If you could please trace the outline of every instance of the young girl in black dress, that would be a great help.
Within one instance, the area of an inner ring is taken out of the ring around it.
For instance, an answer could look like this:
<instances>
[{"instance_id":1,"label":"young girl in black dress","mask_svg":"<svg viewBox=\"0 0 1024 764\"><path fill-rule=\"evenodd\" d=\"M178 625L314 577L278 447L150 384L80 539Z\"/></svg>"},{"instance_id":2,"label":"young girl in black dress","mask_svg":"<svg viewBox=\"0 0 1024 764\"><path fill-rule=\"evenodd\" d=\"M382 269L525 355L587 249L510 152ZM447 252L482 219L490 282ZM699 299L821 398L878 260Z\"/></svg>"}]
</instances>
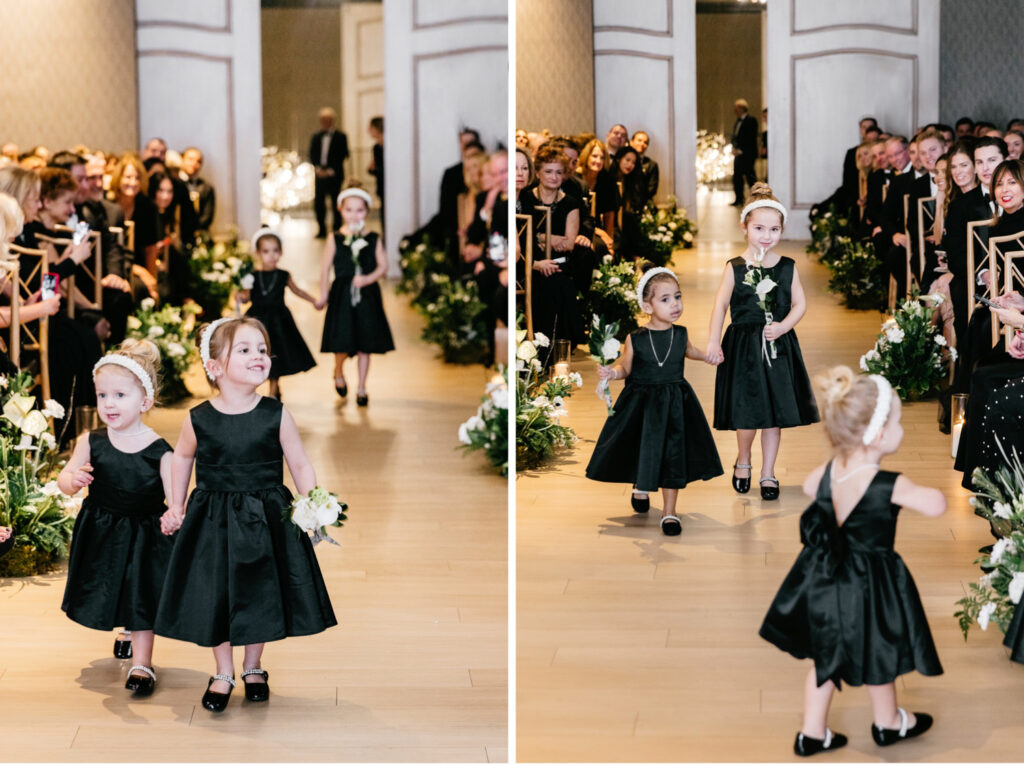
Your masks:
<instances>
[{"instance_id":1,"label":"young girl in black dress","mask_svg":"<svg viewBox=\"0 0 1024 764\"><path fill-rule=\"evenodd\" d=\"M635 512L649 511L649 493L662 489L664 501L661 523L663 533L672 536L681 534L681 522L675 511L679 489L696 480L708 480L723 473L711 432L695 394L683 375L685 358L706 361L706 354L690 341L685 327L675 325L682 312L682 298L677 278L671 270L646 263L637 288L638 301L651 321L627 336L621 361L615 366L598 366L598 376L602 379L626 379L626 384L615 405L614 414L606 420L586 472L588 478L599 481L628 483L634 486L631 502Z\"/></svg>"},{"instance_id":2,"label":"young girl in black dress","mask_svg":"<svg viewBox=\"0 0 1024 764\"><path fill-rule=\"evenodd\" d=\"M763 500L776 500L779 495L779 483L773 472L783 429L818 422L818 413L794 329L805 313L806 303L794 260L771 251L781 238L787 212L766 184L758 182L751 190L751 201L742 209L740 221L748 246L742 256L731 259L725 269L710 321L708 353L709 362L718 365L713 426L719 430L737 430L738 455L733 467L733 488L741 494L750 491L752 445L757 430L761 429L762 465L760 491ZM744 282L749 272L765 274L775 286L765 296L770 312L761 309L754 287ZM726 309L730 309L731 323L719 345Z\"/></svg>"},{"instance_id":3,"label":"young girl in black dress","mask_svg":"<svg viewBox=\"0 0 1024 764\"><path fill-rule=\"evenodd\" d=\"M269 395L281 400L279 377L301 373L313 368L316 364L284 300L286 287L301 298L315 305L316 299L297 285L289 272L277 268L283 249L280 237L270 228L261 228L252 238L252 249L261 266L253 275L253 287L249 291L251 306L246 315L260 321L265 327L274 351L269 380Z\"/></svg>"},{"instance_id":4,"label":"young girl in black dress","mask_svg":"<svg viewBox=\"0 0 1024 764\"><path fill-rule=\"evenodd\" d=\"M321 277L321 298L314 303L318 310L327 305L321 351L335 353L335 387L338 395L345 399L348 389L343 370L344 361L350 356L358 355L358 374L357 405L368 405L366 382L371 354L383 354L395 348L384 310L379 281L387 271L386 255L380 239L375 232L365 233L365 220L372 203L370 195L360 188L350 187L339 194L337 204L343 223L339 231L329 238L324 249ZM333 266L335 278L328 293L329 276Z\"/></svg>"},{"instance_id":5,"label":"young girl in black dress","mask_svg":"<svg viewBox=\"0 0 1024 764\"><path fill-rule=\"evenodd\" d=\"M93 629L110 630L119 625L132 632L132 640L115 642L115 655L135 658L125 686L137 697L151 694L157 681L152 662L154 622L173 542L164 531L165 499L170 496L171 446L141 421L141 415L153 406L157 384L158 349L150 341L127 339L118 350L103 357L94 367L98 417L107 427L80 435L70 459L56 480L61 491L71 496L87 485L90 491L75 522L62 609L76 622ZM133 650L116 653L124 642Z\"/></svg>"},{"instance_id":6,"label":"young girl in black dress","mask_svg":"<svg viewBox=\"0 0 1024 764\"><path fill-rule=\"evenodd\" d=\"M306 495L316 484L315 472L303 448L295 422L279 401L259 395L257 388L266 381L270 370L269 345L264 327L251 317L215 320L201 331L201 356L208 376L220 395L193 408L184 421L171 464L172 499L165 529L179 531L167 572L155 629L157 634L213 648L216 670L201 701L204 708L215 712L224 710L234 685L233 645L244 645L243 680L248 701L268 700L268 674L260 665L265 642L318 633L337 623L309 537L282 519L293 498L282 482L282 457L286 460L297 490ZM194 461L196 466L196 485L185 512L184 504Z\"/></svg>"},{"instance_id":7,"label":"young girl in black dress","mask_svg":"<svg viewBox=\"0 0 1024 764\"><path fill-rule=\"evenodd\" d=\"M800 530L804 546L768 611L759 635L795 657L815 660L805 680L805 718L793 748L798 755L807 756L846 745L847 737L827 730L826 721L833 691L844 681L853 686L868 685L874 717L871 733L877 745L884 746L920 735L933 724L928 714L911 714L896 706L895 677L916 670L929 677L943 673L918 593L908 569L893 548L898 512L902 506L934 517L943 514L947 504L940 490L917 485L903 475L879 470L880 459L897 451L903 437L900 400L884 377L855 375L849 367L839 366L816 378L824 405L825 425L833 450L833 458L812 471L803 484L804 493L816 501L801 515Z\"/></svg>"}]
</instances>

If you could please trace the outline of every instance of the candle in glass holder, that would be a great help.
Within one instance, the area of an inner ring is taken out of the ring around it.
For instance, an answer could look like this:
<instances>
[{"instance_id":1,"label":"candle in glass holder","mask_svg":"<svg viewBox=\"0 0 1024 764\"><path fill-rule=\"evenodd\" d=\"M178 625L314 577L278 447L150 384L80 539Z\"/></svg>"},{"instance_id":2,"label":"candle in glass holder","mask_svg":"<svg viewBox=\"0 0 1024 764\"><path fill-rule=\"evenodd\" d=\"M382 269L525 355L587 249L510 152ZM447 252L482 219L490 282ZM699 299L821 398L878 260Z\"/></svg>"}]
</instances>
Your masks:
<instances>
[{"instance_id":1,"label":"candle in glass holder","mask_svg":"<svg viewBox=\"0 0 1024 764\"><path fill-rule=\"evenodd\" d=\"M951 398L952 457L955 459L957 455L961 434L966 417L967 394L953 394Z\"/></svg>"},{"instance_id":2,"label":"candle in glass holder","mask_svg":"<svg viewBox=\"0 0 1024 764\"><path fill-rule=\"evenodd\" d=\"M952 456L955 460L957 456L960 439L963 426L963 422L955 422L952 426Z\"/></svg>"},{"instance_id":3,"label":"candle in glass holder","mask_svg":"<svg viewBox=\"0 0 1024 764\"><path fill-rule=\"evenodd\" d=\"M554 377L563 377L567 378L569 373L569 364L566 362L556 362L554 365Z\"/></svg>"}]
</instances>

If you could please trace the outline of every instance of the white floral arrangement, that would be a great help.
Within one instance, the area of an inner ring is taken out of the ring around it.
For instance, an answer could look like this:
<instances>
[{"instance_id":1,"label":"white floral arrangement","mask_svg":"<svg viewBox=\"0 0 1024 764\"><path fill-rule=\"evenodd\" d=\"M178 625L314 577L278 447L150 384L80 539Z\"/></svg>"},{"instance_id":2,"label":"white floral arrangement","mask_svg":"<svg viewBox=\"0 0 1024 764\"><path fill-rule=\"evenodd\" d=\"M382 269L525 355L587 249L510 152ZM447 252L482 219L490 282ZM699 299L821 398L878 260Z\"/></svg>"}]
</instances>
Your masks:
<instances>
[{"instance_id":1,"label":"white floral arrangement","mask_svg":"<svg viewBox=\"0 0 1024 764\"><path fill-rule=\"evenodd\" d=\"M892 316L883 323L874 347L862 356L859 365L863 372L884 376L903 400L917 400L933 392L948 373L948 363L955 361L957 356L955 348L948 347L945 338L937 332L931 321L933 310L945 299L939 294L920 296L916 293L902 303ZM922 301L929 301L932 306L925 306Z\"/></svg>"},{"instance_id":2,"label":"white floral arrangement","mask_svg":"<svg viewBox=\"0 0 1024 764\"><path fill-rule=\"evenodd\" d=\"M148 339L156 345L161 355L161 396L165 401L183 393L187 395L182 378L192 363L198 359L198 351L194 340L195 318L202 308L193 303L187 303L183 306L165 305L157 311L155 301L148 297L140 301L138 311L127 319L127 336L140 339Z\"/></svg>"},{"instance_id":3,"label":"white floral arrangement","mask_svg":"<svg viewBox=\"0 0 1024 764\"><path fill-rule=\"evenodd\" d=\"M582 387L582 378L575 372L563 377L554 377L543 383L539 380L543 367L537 356L537 347L548 347L551 343L543 333L535 333L532 341L526 338L527 331L517 330L516 374L517 382L516 421L516 440L517 468L532 469L552 458L557 448L569 447L578 439L573 429L561 422L568 415L564 400L571 395L573 386Z\"/></svg>"},{"instance_id":4,"label":"white floral arrangement","mask_svg":"<svg viewBox=\"0 0 1024 764\"><path fill-rule=\"evenodd\" d=\"M776 282L768 275L763 266L763 261L766 254L766 250L760 249L755 255L756 265L747 264L743 283L753 289L758 305L764 313L766 327L774 321L773 311L775 302L775 296L773 292L777 286ZM772 360L777 358L777 348L774 340L767 341L762 332L762 356L770 367Z\"/></svg>"},{"instance_id":5,"label":"white floral arrangement","mask_svg":"<svg viewBox=\"0 0 1024 764\"><path fill-rule=\"evenodd\" d=\"M589 342L590 358L600 365L606 366L612 364L619 356L621 348L621 343L617 338L619 331L619 325L617 321L607 322L595 313L592 318ZM610 389L610 380L606 378L599 381L596 392L606 405L608 416L612 416L614 412Z\"/></svg>"},{"instance_id":6,"label":"white floral arrangement","mask_svg":"<svg viewBox=\"0 0 1024 764\"><path fill-rule=\"evenodd\" d=\"M499 367L498 373L487 383L484 394L475 414L459 426L458 437L463 449L467 451L483 450L493 466L497 468L502 476L506 476L508 469L508 424L509 392L506 373L503 367Z\"/></svg>"},{"instance_id":7,"label":"white floral arrangement","mask_svg":"<svg viewBox=\"0 0 1024 764\"><path fill-rule=\"evenodd\" d=\"M685 208L680 208L675 197L669 197L666 204L661 206L649 205L643 212L640 219L640 229L648 245L645 251L641 252L642 256L659 266L665 266L671 259L672 253L679 249L687 249L693 246L697 229L695 223L688 216Z\"/></svg>"},{"instance_id":8,"label":"white floral arrangement","mask_svg":"<svg viewBox=\"0 0 1024 764\"><path fill-rule=\"evenodd\" d=\"M616 262L611 254L604 256L598 266L592 273L591 285L586 296L586 303L589 313L602 315L608 319L617 321L619 325L619 339L624 340L625 336L638 326L637 317L640 311L636 295L636 285L637 277L634 264L630 262Z\"/></svg>"},{"instance_id":9,"label":"white floral arrangement","mask_svg":"<svg viewBox=\"0 0 1024 764\"><path fill-rule=\"evenodd\" d=\"M314 546L323 540L331 544L338 545L327 533L326 527L340 527L347 518L346 512L349 506L339 500L337 495L317 486L304 496L296 496L289 507L285 511L286 518L301 531L310 534Z\"/></svg>"}]
</instances>

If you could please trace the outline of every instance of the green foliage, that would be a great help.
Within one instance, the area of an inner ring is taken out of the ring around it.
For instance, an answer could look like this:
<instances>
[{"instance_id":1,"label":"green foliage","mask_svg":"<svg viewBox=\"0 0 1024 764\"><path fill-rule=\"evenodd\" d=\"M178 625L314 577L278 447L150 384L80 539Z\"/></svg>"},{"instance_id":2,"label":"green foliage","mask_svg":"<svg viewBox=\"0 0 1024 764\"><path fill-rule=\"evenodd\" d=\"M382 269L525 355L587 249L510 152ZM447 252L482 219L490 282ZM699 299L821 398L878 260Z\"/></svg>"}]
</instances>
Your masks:
<instances>
[{"instance_id":1,"label":"green foliage","mask_svg":"<svg viewBox=\"0 0 1024 764\"><path fill-rule=\"evenodd\" d=\"M676 197L670 197L668 206L660 208L652 203L643 211L639 223L641 234L642 251L637 254L659 266L663 266L670 262L674 251L692 247L697 228L694 222L687 217L686 210L678 207Z\"/></svg>"},{"instance_id":2,"label":"green foliage","mask_svg":"<svg viewBox=\"0 0 1024 764\"><path fill-rule=\"evenodd\" d=\"M445 361L457 363L476 363L486 357L488 350L486 315L486 305L479 299L477 284L471 281L465 283L452 279L446 275L433 273L429 280L436 291L433 301L419 308L427 322L420 337L425 341L439 346L442 350Z\"/></svg>"},{"instance_id":3,"label":"green foliage","mask_svg":"<svg viewBox=\"0 0 1024 764\"><path fill-rule=\"evenodd\" d=\"M158 396L163 403L170 403L188 396L189 392L184 384L183 376L199 356L195 340L196 316L201 310L199 306L191 303L181 306L166 305L157 310L154 302L150 297L141 301L138 311L127 319L127 337L151 340L161 353L160 388Z\"/></svg>"},{"instance_id":4,"label":"green foliage","mask_svg":"<svg viewBox=\"0 0 1024 764\"><path fill-rule=\"evenodd\" d=\"M421 241L414 243L408 238L402 240L399 247L401 276L396 288L398 294L413 295L413 305L424 305L433 301L436 297L431 278L433 274L450 275L450 267L444 247L438 247L431 244L429 237L424 237Z\"/></svg>"},{"instance_id":5,"label":"green foliage","mask_svg":"<svg viewBox=\"0 0 1024 764\"><path fill-rule=\"evenodd\" d=\"M611 255L606 255L593 273L591 285L587 296L585 313L602 315L612 322L617 323L619 328L616 337L621 341L638 326L637 317L639 309L636 299L636 286L637 278L633 264L624 262L616 263Z\"/></svg>"},{"instance_id":6,"label":"green foliage","mask_svg":"<svg viewBox=\"0 0 1024 764\"><path fill-rule=\"evenodd\" d=\"M491 464L505 477L508 472L508 415L509 398L507 370L502 367L487 385L476 414L459 426L460 448L468 452L482 450Z\"/></svg>"},{"instance_id":7,"label":"green foliage","mask_svg":"<svg viewBox=\"0 0 1024 764\"><path fill-rule=\"evenodd\" d=\"M882 260L876 254L872 241L855 242L846 236L835 237L833 246L822 260L830 272L829 291L841 295L846 306L853 309L864 309L883 310L887 299L889 274Z\"/></svg>"},{"instance_id":8,"label":"green foliage","mask_svg":"<svg viewBox=\"0 0 1024 764\"><path fill-rule=\"evenodd\" d=\"M242 250L237 239L236 231L229 239L215 242L207 236L201 238L193 249L188 261L190 270L190 295L202 307L205 320L211 321L221 316L230 303L232 294L237 290L251 288L251 279L254 268L252 255Z\"/></svg>"}]
</instances>

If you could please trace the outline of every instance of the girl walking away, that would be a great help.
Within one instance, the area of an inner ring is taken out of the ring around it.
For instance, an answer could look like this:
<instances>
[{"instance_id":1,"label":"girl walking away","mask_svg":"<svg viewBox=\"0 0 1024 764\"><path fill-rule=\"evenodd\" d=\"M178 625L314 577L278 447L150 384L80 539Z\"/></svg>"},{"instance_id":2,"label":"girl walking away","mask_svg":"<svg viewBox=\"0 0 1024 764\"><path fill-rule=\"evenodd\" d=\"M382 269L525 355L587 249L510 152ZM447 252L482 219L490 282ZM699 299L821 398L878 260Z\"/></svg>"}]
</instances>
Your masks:
<instances>
[{"instance_id":1,"label":"girl walking away","mask_svg":"<svg viewBox=\"0 0 1024 764\"><path fill-rule=\"evenodd\" d=\"M108 630L120 625L132 632L132 640L117 640L114 647L116 657L135 657L125 687L138 697L152 694L157 679L152 663L154 622L173 542L161 529L168 511L164 499L170 496L171 446L141 421L141 415L154 405L160 351L148 340L127 339L117 351L102 357L93 370L98 416L107 427L80 435L69 461L57 478L58 487L69 496L88 486L89 493L76 520L70 552L69 567L62 608L72 620L90 628Z\"/></svg>"},{"instance_id":2,"label":"girl walking away","mask_svg":"<svg viewBox=\"0 0 1024 764\"><path fill-rule=\"evenodd\" d=\"M204 708L216 712L224 710L235 685L232 646L245 645L242 677L248 701L265 701L269 698L268 674L260 664L265 642L318 633L337 623L309 537L282 519L293 498L282 484L282 457L286 459L297 490L304 495L316 486L315 472L304 451L294 420L278 400L258 395L257 388L266 381L270 368L269 347L264 326L252 318L218 319L202 329L200 343L203 366L219 395L193 408L184 420L172 463L172 499L164 529L178 532L157 616L155 633L212 648L217 668L201 701ZM196 465L196 485L185 511L184 503L194 461Z\"/></svg>"},{"instance_id":3,"label":"girl walking away","mask_svg":"<svg viewBox=\"0 0 1024 764\"><path fill-rule=\"evenodd\" d=\"M905 564L893 548L898 513L901 506L935 517L946 511L946 500L940 490L916 485L905 476L879 469L880 459L897 451L903 436L900 400L883 376L857 376L846 366L833 368L816 379L824 403L825 427L833 449L832 459L814 469L804 482L804 494L815 499L801 516L800 529L803 548L770 607L759 635L797 658L813 658L814 664L806 676L803 726L795 739L794 752L803 757L844 746L848 738L827 728L827 716L833 692L844 681L853 686L867 685L873 708L872 739L882 747L921 735L933 725L931 715L910 713L896 706L895 678L914 670L930 677L943 673L917 589Z\"/></svg>"},{"instance_id":4,"label":"girl walking away","mask_svg":"<svg viewBox=\"0 0 1024 764\"><path fill-rule=\"evenodd\" d=\"M743 255L728 261L717 295L710 323L708 361L717 365L714 426L718 430L737 430L738 455L733 467L732 487L741 494L749 492L751 477L751 448L757 430L761 430L762 464L760 484L761 499L776 500L780 489L774 470L781 439L781 428L817 423L818 413L794 329L805 313L806 302L794 261L771 250L780 241L787 212L765 183L757 182L751 192L751 201L741 211L740 222L748 245ZM727 307L732 321L719 345Z\"/></svg>"},{"instance_id":5,"label":"girl walking away","mask_svg":"<svg viewBox=\"0 0 1024 764\"><path fill-rule=\"evenodd\" d=\"M620 362L613 366L598 366L600 379L626 379L625 386L615 405L614 414L606 420L586 472L588 478L599 481L626 483L635 486L631 500L635 512L646 513L649 509L649 494L662 488L664 501L661 525L664 535L680 535L682 526L675 509L679 490L694 480L708 480L723 473L712 435L696 395L684 377L685 358L706 361L706 355L689 340L687 329L674 323L682 315L682 298L677 278L671 270L646 263L637 287L638 301L651 321L628 336Z\"/></svg>"},{"instance_id":6,"label":"girl walking away","mask_svg":"<svg viewBox=\"0 0 1024 764\"><path fill-rule=\"evenodd\" d=\"M321 351L335 353L335 389L341 399L347 396L348 388L344 373L344 362L349 356L358 355L357 405L368 405L366 383L371 354L382 354L396 349L384 311L379 282L387 270L386 256L381 242L376 232L364 233L365 219L372 203L370 195L361 188L349 187L339 194L337 204L343 223L340 229L325 245L321 275L321 298L314 303L318 310L327 305ZM329 275L333 265L335 279L328 292Z\"/></svg>"},{"instance_id":7,"label":"girl walking away","mask_svg":"<svg viewBox=\"0 0 1024 764\"><path fill-rule=\"evenodd\" d=\"M270 346L274 348L269 379L269 396L281 399L279 381L280 377L301 373L313 368L316 364L284 300L286 287L301 298L315 305L317 299L298 287L289 272L276 268L282 254L281 238L271 228L262 228L253 236L252 249L262 267L253 274L253 287L249 292L252 305L245 315L260 321L264 326L270 339Z\"/></svg>"}]
</instances>

